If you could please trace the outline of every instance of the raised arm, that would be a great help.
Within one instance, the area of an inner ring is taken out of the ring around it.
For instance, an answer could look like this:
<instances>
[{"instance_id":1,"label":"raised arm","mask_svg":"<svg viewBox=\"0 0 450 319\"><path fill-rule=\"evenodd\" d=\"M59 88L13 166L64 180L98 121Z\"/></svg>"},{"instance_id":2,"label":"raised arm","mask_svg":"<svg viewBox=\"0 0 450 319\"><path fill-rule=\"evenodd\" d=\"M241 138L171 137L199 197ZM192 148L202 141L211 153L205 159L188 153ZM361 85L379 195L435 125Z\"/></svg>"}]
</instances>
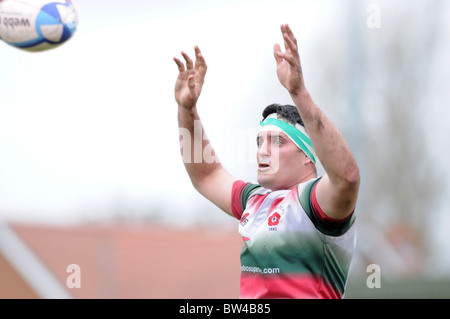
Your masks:
<instances>
[{"instance_id":1,"label":"raised arm","mask_svg":"<svg viewBox=\"0 0 450 319\"><path fill-rule=\"evenodd\" d=\"M205 60L199 48L196 45L195 50L196 59L195 64L185 52L181 53L186 63L186 67L183 62L176 58L174 60L178 67L179 72L175 87L175 98L178 104L178 119L180 134L180 143L183 161L188 174L195 189L204 196L228 214L233 216L231 209L231 193L233 184L236 179L221 166L209 140L206 136L199 116L197 110L197 102L201 93L207 69Z\"/></svg>"},{"instance_id":2,"label":"raised arm","mask_svg":"<svg viewBox=\"0 0 450 319\"><path fill-rule=\"evenodd\" d=\"M342 219L348 216L355 208L360 180L359 169L355 159L348 145L338 130L333 124L313 101L305 86L296 38L288 25L282 25L281 29L284 40L285 50L284 54L278 44L274 46L274 53L277 65L277 74L281 83L289 92L302 118L317 155L323 166L326 173L317 185L316 194L318 204L327 216L337 219Z\"/></svg>"}]
</instances>

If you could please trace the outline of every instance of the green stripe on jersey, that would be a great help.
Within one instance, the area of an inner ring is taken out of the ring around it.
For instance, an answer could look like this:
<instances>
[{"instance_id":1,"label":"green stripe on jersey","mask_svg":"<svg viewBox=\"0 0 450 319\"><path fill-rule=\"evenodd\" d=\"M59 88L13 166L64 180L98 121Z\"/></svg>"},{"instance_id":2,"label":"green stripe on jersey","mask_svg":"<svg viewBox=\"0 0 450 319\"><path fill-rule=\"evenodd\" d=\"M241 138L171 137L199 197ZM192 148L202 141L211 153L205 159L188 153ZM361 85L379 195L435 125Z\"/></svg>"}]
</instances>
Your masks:
<instances>
[{"instance_id":1,"label":"green stripe on jersey","mask_svg":"<svg viewBox=\"0 0 450 319\"><path fill-rule=\"evenodd\" d=\"M308 216L318 230L324 234L330 236L340 236L343 234L351 227L355 220L355 215L353 214L351 218L348 218L347 222L341 224L337 224L330 223L325 225L313 211L311 200L312 189L313 189L315 185L321 178L316 179L318 180L314 180L304 187L302 193L298 194L300 203Z\"/></svg>"},{"instance_id":2,"label":"green stripe on jersey","mask_svg":"<svg viewBox=\"0 0 450 319\"><path fill-rule=\"evenodd\" d=\"M241 199L241 204L244 210L246 209L246 205L248 200L257 190L262 188L260 185L256 184L252 184L248 183L244 188L242 192Z\"/></svg>"}]
</instances>

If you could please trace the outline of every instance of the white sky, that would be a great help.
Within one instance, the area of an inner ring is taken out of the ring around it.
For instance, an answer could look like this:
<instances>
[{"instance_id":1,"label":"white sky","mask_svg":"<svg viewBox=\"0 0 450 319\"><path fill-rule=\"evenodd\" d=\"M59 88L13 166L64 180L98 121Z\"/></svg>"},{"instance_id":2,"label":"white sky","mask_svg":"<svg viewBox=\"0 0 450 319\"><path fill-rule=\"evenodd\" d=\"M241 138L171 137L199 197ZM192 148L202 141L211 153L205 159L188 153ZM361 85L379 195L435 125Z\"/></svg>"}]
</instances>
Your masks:
<instances>
[{"instance_id":1,"label":"white sky","mask_svg":"<svg viewBox=\"0 0 450 319\"><path fill-rule=\"evenodd\" d=\"M130 1L124 2L75 0L79 13L78 30L70 41L55 50L37 53L23 52L0 42L2 61L0 81L1 92L0 117L0 217L36 220L53 219L59 220L111 208L122 204L160 202L169 195L183 200L168 200L174 205L189 199L204 203L192 188L183 167L178 149L177 108L172 92L178 71L172 59L183 50L193 55L193 45L200 45L209 66L206 82L199 106L206 130L223 162L240 177L251 179L254 175L248 172L251 163L236 163L226 150L234 128L251 129L256 127L263 107L278 100L264 93L274 89L284 99L286 94L277 82L272 55L272 46L282 40L278 25L289 22L299 39L304 38L306 53L308 39L333 10L333 5L325 1ZM268 61L273 64L269 69L264 67ZM244 157L254 159L253 154Z\"/></svg>"}]
</instances>

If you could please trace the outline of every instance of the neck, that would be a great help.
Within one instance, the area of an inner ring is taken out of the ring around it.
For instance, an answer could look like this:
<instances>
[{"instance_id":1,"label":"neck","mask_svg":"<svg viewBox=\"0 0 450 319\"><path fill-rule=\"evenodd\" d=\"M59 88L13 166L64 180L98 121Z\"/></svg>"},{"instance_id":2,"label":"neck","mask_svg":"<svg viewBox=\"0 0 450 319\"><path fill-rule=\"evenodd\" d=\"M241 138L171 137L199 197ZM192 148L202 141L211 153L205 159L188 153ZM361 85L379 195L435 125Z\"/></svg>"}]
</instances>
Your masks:
<instances>
[{"instance_id":1,"label":"neck","mask_svg":"<svg viewBox=\"0 0 450 319\"><path fill-rule=\"evenodd\" d=\"M317 178L317 174L315 170L309 172L300 178L301 179L289 188L287 189L293 189L298 186L298 185L307 181L314 178Z\"/></svg>"}]
</instances>

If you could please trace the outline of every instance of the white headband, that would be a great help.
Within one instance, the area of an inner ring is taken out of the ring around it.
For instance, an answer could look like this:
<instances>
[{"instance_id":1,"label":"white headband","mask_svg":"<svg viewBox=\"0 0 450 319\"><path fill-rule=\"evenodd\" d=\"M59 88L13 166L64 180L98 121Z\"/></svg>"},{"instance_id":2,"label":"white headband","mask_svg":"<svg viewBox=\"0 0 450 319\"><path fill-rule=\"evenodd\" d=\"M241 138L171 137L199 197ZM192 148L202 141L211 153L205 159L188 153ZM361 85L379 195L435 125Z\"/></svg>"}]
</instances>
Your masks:
<instances>
[{"instance_id":1,"label":"white headband","mask_svg":"<svg viewBox=\"0 0 450 319\"><path fill-rule=\"evenodd\" d=\"M268 116L265 120L261 122L259 133L268 131L272 131L281 132L287 135L290 140L300 149L304 152L307 157L310 158L315 165L317 161L317 156L314 150L313 146L307 133L305 129L301 124L295 123L295 126L290 124L282 117L275 113Z\"/></svg>"}]
</instances>

